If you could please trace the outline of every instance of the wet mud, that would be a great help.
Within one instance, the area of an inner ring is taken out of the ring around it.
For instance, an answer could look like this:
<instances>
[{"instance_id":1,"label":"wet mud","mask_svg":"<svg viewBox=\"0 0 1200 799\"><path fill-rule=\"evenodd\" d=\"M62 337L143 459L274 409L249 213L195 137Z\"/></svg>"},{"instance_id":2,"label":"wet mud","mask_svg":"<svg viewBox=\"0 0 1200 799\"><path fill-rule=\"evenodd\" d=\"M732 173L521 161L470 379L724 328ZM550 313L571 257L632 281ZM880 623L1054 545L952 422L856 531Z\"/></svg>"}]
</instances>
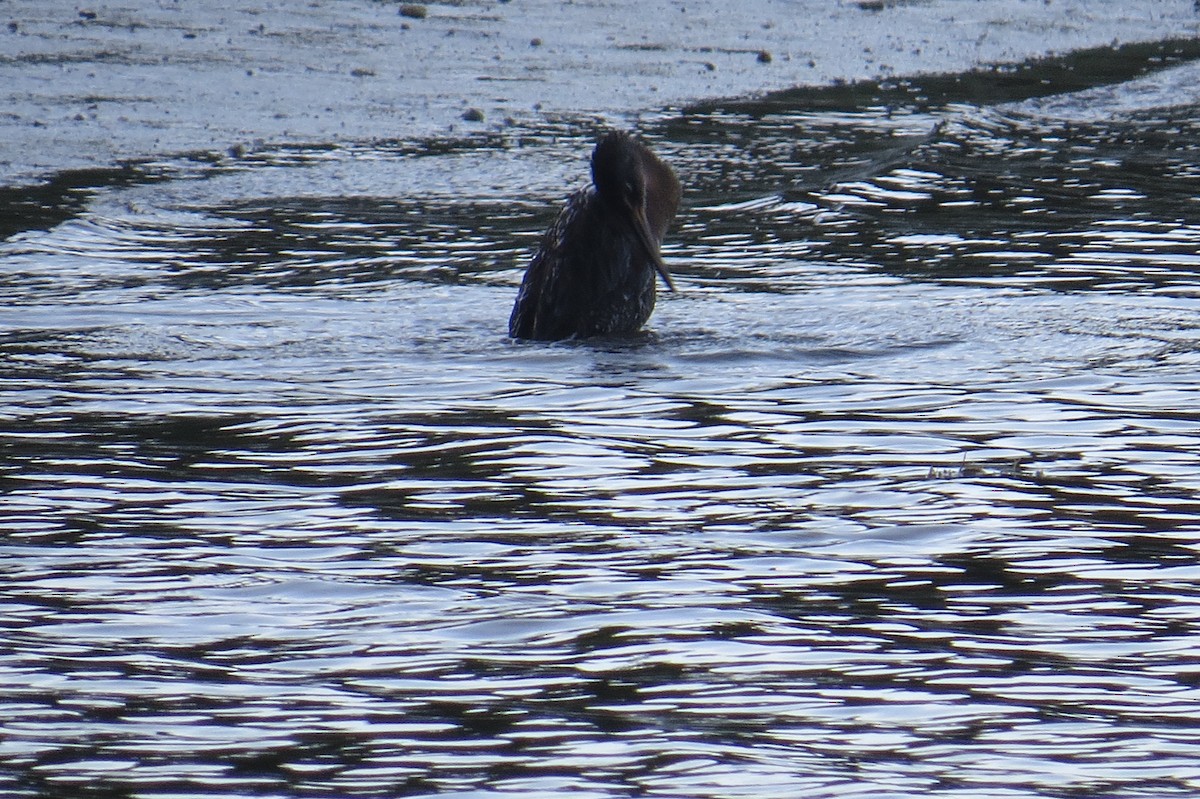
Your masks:
<instances>
[{"instance_id":1,"label":"wet mud","mask_svg":"<svg viewBox=\"0 0 1200 799\"><path fill-rule=\"evenodd\" d=\"M0 184L39 182L59 172L101 169L182 153L226 154L291 144L345 146L395 139L458 138L519 124L535 128L559 118L627 123L704 99L749 96L793 87L853 83L928 73L962 73L989 64L1015 64L1051 54L1132 42L1187 38L1198 29L1192 4L1163 0L1141 3L952 2L841 3L766 1L736 4L706 0L667 3L653 13L635 2L576 3L471 1L423 4L419 15L391 2L251 3L231 9L219 4L93 4L23 0L5 5L0 38ZM1086 68L1104 68L1102 57Z\"/></svg>"}]
</instances>

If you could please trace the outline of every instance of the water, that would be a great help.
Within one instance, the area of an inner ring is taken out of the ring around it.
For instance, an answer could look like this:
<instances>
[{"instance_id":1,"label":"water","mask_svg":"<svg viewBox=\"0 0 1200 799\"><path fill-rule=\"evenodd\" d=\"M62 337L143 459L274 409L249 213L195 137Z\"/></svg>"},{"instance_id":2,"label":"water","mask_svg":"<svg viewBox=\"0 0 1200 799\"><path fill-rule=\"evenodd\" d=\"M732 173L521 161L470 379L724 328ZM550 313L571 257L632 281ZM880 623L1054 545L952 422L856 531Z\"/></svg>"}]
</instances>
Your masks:
<instances>
[{"instance_id":1,"label":"water","mask_svg":"<svg viewBox=\"0 0 1200 799\"><path fill-rule=\"evenodd\" d=\"M630 339L548 344L507 341L504 327L526 257L564 194L582 178L591 131L577 120L459 141L265 149L218 158L181 158L76 176L37 196L9 196L11 237L0 246L4 415L0 460L4 642L0 657L0 785L13 797L238 796L1169 797L1199 792L1200 454L1196 165L1200 136L1197 66L1186 61L1143 76L1146 52L1126 50L1123 73L1084 86L1072 70L914 83L841 87L675 111L644 123L644 133L687 185L686 208L665 252L681 291L662 297L649 333Z\"/></svg>"}]
</instances>

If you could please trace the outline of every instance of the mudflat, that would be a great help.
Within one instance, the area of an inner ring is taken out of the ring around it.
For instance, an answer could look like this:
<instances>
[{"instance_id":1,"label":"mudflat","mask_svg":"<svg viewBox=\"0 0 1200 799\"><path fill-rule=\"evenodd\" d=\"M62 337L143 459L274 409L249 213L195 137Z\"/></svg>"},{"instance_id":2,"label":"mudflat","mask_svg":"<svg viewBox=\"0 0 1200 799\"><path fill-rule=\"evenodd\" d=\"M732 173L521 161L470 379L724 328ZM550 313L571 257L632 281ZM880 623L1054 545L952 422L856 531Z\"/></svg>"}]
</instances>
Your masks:
<instances>
[{"instance_id":1,"label":"mudflat","mask_svg":"<svg viewBox=\"0 0 1200 799\"><path fill-rule=\"evenodd\" d=\"M856 2L757 0L735 3L701 0L649 4L623 0L567 3L532 0L402 4L369 0L316 0L307 3L255 2L232 8L214 1L81 4L73 0L13 0L0 15L0 119L0 185L28 184L68 170L103 168L162 155L235 152L267 143L338 144L424 137L456 137L560 116L629 121L702 99L746 96L791 87L964 70L1101 45L1196 35L1199 20L1193 3L1180 0L1080 3L1043 0L999 0L987 2L860 0Z\"/></svg>"}]
</instances>

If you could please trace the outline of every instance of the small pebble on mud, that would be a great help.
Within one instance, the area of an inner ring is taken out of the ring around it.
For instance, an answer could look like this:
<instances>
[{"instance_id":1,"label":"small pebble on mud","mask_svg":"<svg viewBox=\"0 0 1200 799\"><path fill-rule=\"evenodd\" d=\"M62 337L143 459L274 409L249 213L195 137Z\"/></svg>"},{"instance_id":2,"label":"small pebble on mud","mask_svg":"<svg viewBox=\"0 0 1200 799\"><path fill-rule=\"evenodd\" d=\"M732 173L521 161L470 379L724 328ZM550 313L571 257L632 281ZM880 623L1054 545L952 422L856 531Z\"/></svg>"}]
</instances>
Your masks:
<instances>
[{"instance_id":1,"label":"small pebble on mud","mask_svg":"<svg viewBox=\"0 0 1200 799\"><path fill-rule=\"evenodd\" d=\"M530 47L538 47L542 45L542 38L535 37L530 40Z\"/></svg>"},{"instance_id":2,"label":"small pebble on mud","mask_svg":"<svg viewBox=\"0 0 1200 799\"><path fill-rule=\"evenodd\" d=\"M8 22L8 30L13 33L17 32L19 28L19 24L14 21Z\"/></svg>"},{"instance_id":3,"label":"small pebble on mud","mask_svg":"<svg viewBox=\"0 0 1200 799\"><path fill-rule=\"evenodd\" d=\"M760 50L757 54L757 62L764 64L771 63L773 59L772 55L769 51L765 50Z\"/></svg>"},{"instance_id":4,"label":"small pebble on mud","mask_svg":"<svg viewBox=\"0 0 1200 799\"><path fill-rule=\"evenodd\" d=\"M349 71L352 77L373 77L376 73L372 70L368 68L354 68Z\"/></svg>"},{"instance_id":5,"label":"small pebble on mud","mask_svg":"<svg viewBox=\"0 0 1200 799\"><path fill-rule=\"evenodd\" d=\"M417 19L424 19L427 15L427 9L425 5L415 4L402 4L399 9L399 14L402 16Z\"/></svg>"},{"instance_id":6,"label":"small pebble on mud","mask_svg":"<svg viewBox=\"0 0 1200 799\"><path fill-rule=\"evenodd\" d=\"M462 114L462 120L470 122L480 122L484 121L484 115L482 111L476 108L470 108Z\"/></svg>"}]
</instances>

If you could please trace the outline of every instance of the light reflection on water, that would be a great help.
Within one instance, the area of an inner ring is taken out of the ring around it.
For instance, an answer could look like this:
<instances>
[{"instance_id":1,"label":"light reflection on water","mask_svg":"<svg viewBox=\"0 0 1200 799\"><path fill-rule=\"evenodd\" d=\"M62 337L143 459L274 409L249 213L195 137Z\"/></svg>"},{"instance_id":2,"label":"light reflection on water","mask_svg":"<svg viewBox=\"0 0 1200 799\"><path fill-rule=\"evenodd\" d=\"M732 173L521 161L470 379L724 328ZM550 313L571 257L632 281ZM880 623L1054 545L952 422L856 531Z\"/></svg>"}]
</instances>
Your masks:
<instances>
[{"instance_id":1,"label":"light reflection on water","mask_svg":"<svg viewBox=\"0 0 1200 799\"><path fill-rule=\"evenodd\" d=\"M849 90L847 107L798 95L764 106L690 110L647 128L693 192L667 253L682 290L661 300L650 333L624 341L513 343L502 335L523 259L584 162L586 131L467 146L418 158L405 149L264 153L207 169L158 164L156 182L101 191L83 216L17 235L0 248L6 421L0 438L6 642L0 655L0 782L12 796L239 795L804 796L1193 796L1200 785L1196 699L1198 501L1194 156L1200 142L1195 101L1137 117L1069 122L1069 101L972 108L962 98L879 110ZM391 199L333 189L395 180L408 186Z\"/></svg>"}]
</instances>

